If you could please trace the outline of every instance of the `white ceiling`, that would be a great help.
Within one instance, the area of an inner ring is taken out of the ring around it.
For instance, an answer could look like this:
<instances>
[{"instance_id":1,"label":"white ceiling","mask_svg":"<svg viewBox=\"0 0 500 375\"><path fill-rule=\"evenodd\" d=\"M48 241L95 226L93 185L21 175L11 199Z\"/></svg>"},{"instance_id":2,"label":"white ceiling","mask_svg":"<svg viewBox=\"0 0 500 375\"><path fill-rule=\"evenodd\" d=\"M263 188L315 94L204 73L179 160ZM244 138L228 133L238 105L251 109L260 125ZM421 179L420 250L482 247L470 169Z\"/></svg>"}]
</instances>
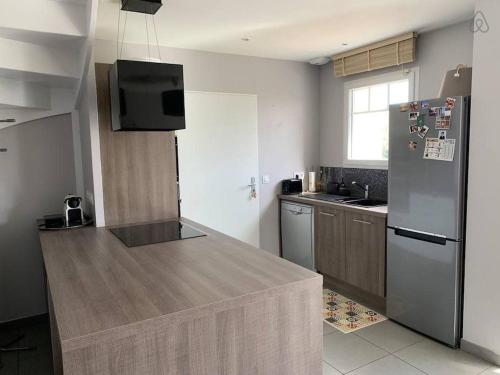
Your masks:
<instances>
[{"instance_id":1,"label":"white ceiling","mask_svg":"<svg viewBox=\"0 0 500 375\"><path fill-rule=\"evenodd\" d=\"M475 0L274 0L163 0L164 4L155 17L160 45L180 48L293 60L306 61L319 56L326 56L409 31L427 31L472 18ZM119 0L100 0L96 33L98 39L116 40L117 34ZM144 15L128 12L125 38L126 42L146 44L146 36ZM154 41L151 19L149 19L150 43ZM242 41L242 38L250 38L249 42ZM124 22L124 13L122 13L122 27ZM348 46L341 45L348 42Z\"/></svg>"}]
</instances>

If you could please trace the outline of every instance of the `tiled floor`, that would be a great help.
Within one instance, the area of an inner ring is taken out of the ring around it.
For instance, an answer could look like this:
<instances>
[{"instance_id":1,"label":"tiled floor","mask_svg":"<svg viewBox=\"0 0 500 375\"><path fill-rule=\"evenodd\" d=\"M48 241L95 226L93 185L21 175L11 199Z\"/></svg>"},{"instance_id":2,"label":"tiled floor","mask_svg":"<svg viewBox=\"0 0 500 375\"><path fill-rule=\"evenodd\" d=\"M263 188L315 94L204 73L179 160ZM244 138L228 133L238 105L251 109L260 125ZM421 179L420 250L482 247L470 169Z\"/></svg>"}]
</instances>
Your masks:
<instances>
[{"instance_id":1,"label":"tiled floor","mask_svg":"<svg viewBox=\"0 0 500 375\"><path fill-rule=\"evenodd\" d=\"M388 320L348 334L343 333L324 323L323 375L336 375L340 374L361 375L420 375L424 374L433 375L491 375L500 374L500 369L486 362L460 350L454 350L431 340Z\"/></svg>"},{"instance_id":2,"label":"tiled floor","mask_svg":"<svg viewBox=\"0 0 500 375\"><path fill-rule=\"evenodd\" d=\"M26 336L14 346L35 346L37 350L24 352L17 352L1 353L1 360L3 366L0 370L0 375L53 375L50 342L50 332L48 320L48 316L42 316L10 324L2 324L0 327L0 347L23 333Z\"/></svg>"}]
</instances>

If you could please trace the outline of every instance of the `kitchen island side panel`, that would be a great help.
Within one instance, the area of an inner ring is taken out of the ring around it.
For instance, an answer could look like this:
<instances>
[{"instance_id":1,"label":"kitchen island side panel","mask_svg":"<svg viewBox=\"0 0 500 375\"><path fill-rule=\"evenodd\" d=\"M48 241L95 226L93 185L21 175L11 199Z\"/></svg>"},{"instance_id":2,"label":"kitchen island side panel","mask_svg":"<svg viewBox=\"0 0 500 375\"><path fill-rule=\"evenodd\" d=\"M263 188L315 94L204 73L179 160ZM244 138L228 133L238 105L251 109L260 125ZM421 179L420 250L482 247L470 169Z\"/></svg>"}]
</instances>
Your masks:
<instances>
[{"instance_id":1,"label":"kitchen island side panel","mask_svg":"<svg viewBox=\"0 0 500 375\"><path fill-rule=\"evenodd\" d=\"M295 283L201 309L196 309L174 316L168 316L117 329L92 338L88 337L78 342L63 343L64 375L113 375L124 374L137 375L170 374L203 375L226 374L255 374L320 375L322 371L322 320L317 318L321 315L322 301L322 278Z\"/></svg>"}]
</instances>

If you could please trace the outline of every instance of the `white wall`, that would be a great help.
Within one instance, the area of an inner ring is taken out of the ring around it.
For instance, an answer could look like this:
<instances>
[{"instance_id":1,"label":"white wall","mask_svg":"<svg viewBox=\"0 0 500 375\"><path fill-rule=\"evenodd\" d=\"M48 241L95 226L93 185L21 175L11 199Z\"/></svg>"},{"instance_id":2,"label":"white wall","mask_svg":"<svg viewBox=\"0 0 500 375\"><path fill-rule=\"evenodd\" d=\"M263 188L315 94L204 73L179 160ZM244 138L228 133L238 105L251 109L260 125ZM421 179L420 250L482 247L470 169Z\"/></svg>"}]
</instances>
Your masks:
<instances>
[{"instance_id":1,"label":"white wall","mask_svg":"<svg viewBox=\"0 0 500 375\"><path fill-rule=\"evenodd\" d=\"M177 49L161 48L163 62L184 64L185 90L254 94L258 95L259 174L270 174L272 183L268 185L260 185L260 208L261 212L260 235L260 247L276 254L279 250L279 213L276 195L280 190L279 184L282 179L291 177L294 171L304 171L307 167L316 166L319 161L319 95L318 68L304 63ZM116 59L116 43L111 41L96 40L94 53L96 62L113 63ZM122 58L148 57L147 46L125 44Z\"/></svg>"},{"instance_id":2,"label":"white wall","mask_svg":"<svg viewBox=\"0 0 500 375\"><path fill-rule=\"evenodd\" d=\"M82 174L82 194L84 198L84 208L86 212L93 217L97 226L104 226L104 218L101 167L98 119L95 76L95 71L93 58L91 58L88 70L82 79L81 88L76 106L76 114L78 114L78 120L80 143L80 154Z\"/></svg>"},{"instance_id":3,"label":"white wall","mask_svg":"<svg viewBox=\"0 0 500 375\"><path fill-rule=\"evenodd\" d=\"M465 281L464 340L485 349L491 353L490 358L499 362L500 356L500 276L500 242L498 238L498 232L500 228L500 197L498 193L500 184L499 164L500 160L498 106L500 75L498 62L500 58L500 0L478 0L476 8L484 13L490 28L486 33L478 32L474 34L471 128L468 209L466 248Z\"/></svg>"},{"instance_id":4,"label":"white wall","mask_svg":"<svg viewBox=\"0 0 500 375\"><path fill-rule=\"evenodd\" d=\"M469 22L463 22L448 27L421 34L417 40L417 61L412 64L405 65L406 68L419 67L419 99L433 98L437 96L445 72L454 68L460 63L472 65L472 53L473 35L469 29ZM338 167L342 166L343 158L344 96L344 83L350 81L398 70L402 67L384 69L337 79L333 73L333 67L331 63L321 67L320 78L320 162L321 166Z\"/></svg>"},{"instance_id":5,"label":"white wall","mask_svg":"<svg viewBox=\"0 0 500 375\"><path fill-rule=\"evenodd\" d=\"M46 313L44 273L36 220L48 214L62 214L64 195L75 192L75 178L73 154L72 124L70 114L66 114L32 121L0 130L0 146L8 149L7 153L0 153L0 322Z\"/></svg>"}]
</instances>

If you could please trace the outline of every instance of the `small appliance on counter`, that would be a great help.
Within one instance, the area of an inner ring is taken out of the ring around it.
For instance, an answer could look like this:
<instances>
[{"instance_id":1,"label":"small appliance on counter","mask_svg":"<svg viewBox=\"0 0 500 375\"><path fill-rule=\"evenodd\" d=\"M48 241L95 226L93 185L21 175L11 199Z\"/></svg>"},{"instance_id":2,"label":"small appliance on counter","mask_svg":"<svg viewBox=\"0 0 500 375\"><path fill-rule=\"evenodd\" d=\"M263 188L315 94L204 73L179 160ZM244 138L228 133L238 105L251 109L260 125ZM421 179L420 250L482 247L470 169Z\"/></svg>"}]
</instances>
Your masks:
<instances>
[{"instance_id":1,"label":"small appliance on counter","mask_svg":"<svg viewBox=\"0 0 500 375\"><path fill-rule=\"evenodd\" d=\"M308 188L309 192L317 192L317 187L316 172L313 171L308 173L309 181L309 183Z\"/></svg>"},{"instance_id":2,"label":"small appliance on counter","mask_svg":"<svg viewBox=\"0 0 500 375\"><path fill-rule=\"evenodd\" d=\"M46 215L41 219L37 219L38 228L41 230L58 230L82 227L90 224L93 222L92 218L85 214L82 207L82 198L72 194L67 194L64 200L63 214L56 214Z\"/></svg>"},{"instance_id":3,"label":"small appliance on counter","mask_svg":"<svg viewBox=\"0 0 500 375\"><path fill-rule=\"evenodd\" d=\"M296 178L292 179L286 179L282 181L282 194L290 195L293 194L298 194L302 193L303 189L303 186L302 179Z\"/></svg>"},{"instance_id":4,"label":"small appliance on counter","mask_svg":"<svg viewBox=\"0 0 500 375\"><path fill-rule=\"evenodd\" d=\"M45 228L50 229L55 229L65 227L65 222L64 215L60 214L56 214L52 215L45 215L43 218Z\"/></svg>"},{"instance_id":5,"label":"small appliance on counter","mask_svg":"<svg viewBox=\"0 0 500 375\"><path fill-rule=\"evenodd\" d=\"M338 195L345 196L350 196L351 194L351 192L347 187L344 181L344 178L342 177L341 181L338 188Z\"/></svg>"},{"instance_id":6,"label":"small appliance on counter","mask_svg":"<svg viewBox=\"0 0 500 375\"><path fill-rule=\"evenodd\" d=\"M80 225L83 225L84 219L83 210L81 205L82 201L81 197L74 195L66 195L64 202L64 214L66 226L69 227Z\"/></svg>"},{"instance_id":7,"label":"small appliance on counter","mask_svg":"<svg viewBox=\"0 0 500 375\"><path fill-rule=\"evenodd\" d=\"M351 192L350 191L347 187L344 181L344 180L343 176L342 179L340 183L336 182L332 180L327 183L326 186L326 193L329 194L340 196L350 196Z\"/></svg>"},{"instance_id":8,"label":"small appliance on counter","mask_svg":"<svg viewBox=\"0 0 500 375\"><path fill-rule=\"evenodd\" d=\"M339 183L332 181L328 181L326 185L326 193L329 194L335 194L338 192L339 188Z\"/></svg>"}]
</instances>

